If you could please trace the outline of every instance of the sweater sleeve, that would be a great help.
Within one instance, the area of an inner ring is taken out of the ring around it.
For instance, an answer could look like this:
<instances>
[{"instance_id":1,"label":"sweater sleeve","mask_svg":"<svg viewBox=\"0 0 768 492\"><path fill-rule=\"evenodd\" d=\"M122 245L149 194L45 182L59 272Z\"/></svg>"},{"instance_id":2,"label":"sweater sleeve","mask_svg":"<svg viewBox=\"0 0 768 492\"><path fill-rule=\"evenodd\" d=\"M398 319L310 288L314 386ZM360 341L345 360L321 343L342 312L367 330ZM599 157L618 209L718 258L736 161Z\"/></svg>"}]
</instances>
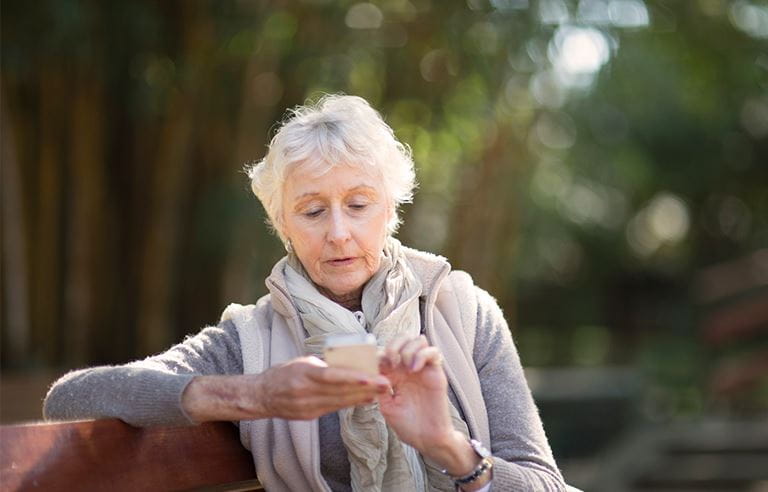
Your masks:
<instances>
[{"instance_id":1,"label":"sweater sleeve","mask_svg":"<svg viewBox=\"0 0 768 492\"><path fill-rule=\"evenodd\" d=\"M502 312L494 298L482 289L477 288L478 308L477 330L473 355L481 383L481 388L488 414L491 440L491 450L494 456L493 490L550 491L565 491L563 478L556 465L546 437L540 417L524 375L518 354Z\"/></svg>"},{"instance_id":2,"label":"sweater sleeve","mask_svg":"<svg viewBox=\"0 0 768 492\"><path fill-rule=\"evenodd\" d=\"M71 371L55 382L49 390L43 404L43 415L46 420L64 420L118 418L129 424L141 427L195 425L181 407L181 398L184 390L194 377L200 375L227 375L242 374L242 357L238 332L233 322L228 320L215 327L208 327L160 354L119 366L103 366Z\"/></svg>"}]
</instances>

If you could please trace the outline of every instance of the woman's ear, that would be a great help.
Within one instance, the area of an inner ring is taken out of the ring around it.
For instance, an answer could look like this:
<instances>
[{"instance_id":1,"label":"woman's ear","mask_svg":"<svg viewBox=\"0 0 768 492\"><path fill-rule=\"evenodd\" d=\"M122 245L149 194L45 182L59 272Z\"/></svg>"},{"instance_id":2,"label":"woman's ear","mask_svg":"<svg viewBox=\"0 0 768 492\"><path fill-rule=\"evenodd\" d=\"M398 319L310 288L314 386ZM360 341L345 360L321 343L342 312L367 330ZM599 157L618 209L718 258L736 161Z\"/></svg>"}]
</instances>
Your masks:
<instances>
[{"instance_id":1,"label":"woman's ear","mask_svg":"<svg viewBox=\"0 0 768 492\"><path fill-rule=\"evenodd\" d=\"M394 235L392 230L390 230L390 224L392 224L396 221L397 213L397 207L393 201L387 209L387 214L385 232L385 237Z\"/></svg>"}]
</instances>

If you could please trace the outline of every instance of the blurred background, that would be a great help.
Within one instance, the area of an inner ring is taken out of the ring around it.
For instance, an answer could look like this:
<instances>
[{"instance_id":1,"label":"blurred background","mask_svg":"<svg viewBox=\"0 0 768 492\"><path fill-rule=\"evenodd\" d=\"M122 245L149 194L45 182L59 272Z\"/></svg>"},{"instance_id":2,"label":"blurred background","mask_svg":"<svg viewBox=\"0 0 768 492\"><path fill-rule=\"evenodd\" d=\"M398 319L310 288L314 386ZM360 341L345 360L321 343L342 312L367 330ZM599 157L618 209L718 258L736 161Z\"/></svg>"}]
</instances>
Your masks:
<instances>
[{"instance_id":1,"label":"blurred background","mask_svg":"<svg viewBox=\"0 0 768 492\"><path fill-rule=\"evenodd\" d=\"M2 2L2 256L0 420L4 423L37 420L47 385L66 370L89 365L121 363L155 353L215 322L228 302L251 303L265 293L264 277L285 251L264 225L264 212L250 192L243 166L259 158L286 109L330 91L365 96L413 150L420 186L413 205L404 208L403 243L442 254L498 299L509 321L558 462L571 484L590 490L768 490L768 2L741 0L509 0L271 1L165 1L7 0Z\"/></svg>"}]
</instances>

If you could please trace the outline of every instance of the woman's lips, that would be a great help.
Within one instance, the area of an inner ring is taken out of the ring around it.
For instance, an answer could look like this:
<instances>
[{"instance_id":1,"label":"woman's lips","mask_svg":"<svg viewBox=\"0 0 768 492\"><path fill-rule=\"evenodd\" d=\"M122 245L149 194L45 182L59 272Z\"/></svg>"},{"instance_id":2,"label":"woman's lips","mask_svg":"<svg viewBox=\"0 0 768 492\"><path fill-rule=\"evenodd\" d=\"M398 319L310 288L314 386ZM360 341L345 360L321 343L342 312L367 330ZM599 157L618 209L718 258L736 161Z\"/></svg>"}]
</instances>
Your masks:
<instances>
[{"instance_id":1,"label":"woman's lips","mask_svg":"<svg viewBox=\"0 0 768 492\"><path fill-rule=\"evenodd\" d=\"M345 266L350 264L354 262L356 259L355 257L345 257L343 258L338 258L330 260L326 263L328 263L333 266Z\"/></svg>"}]
</instances>

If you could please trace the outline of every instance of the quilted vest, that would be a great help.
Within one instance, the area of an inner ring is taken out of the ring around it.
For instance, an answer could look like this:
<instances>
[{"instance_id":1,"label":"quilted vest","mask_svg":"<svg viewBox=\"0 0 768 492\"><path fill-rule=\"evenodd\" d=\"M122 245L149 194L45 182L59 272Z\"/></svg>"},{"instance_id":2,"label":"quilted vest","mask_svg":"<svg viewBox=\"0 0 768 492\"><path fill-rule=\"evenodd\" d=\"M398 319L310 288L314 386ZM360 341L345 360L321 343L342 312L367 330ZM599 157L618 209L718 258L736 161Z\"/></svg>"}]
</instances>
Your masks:
<instances>
[{"instance_id":1,"label":"quilted vest","mask_svg":"<svg viewBox=\"0 0 768 492\"><path fill-rule=\"evenodd\" d=\"M439 348L443 355L446 375L468 425L472 437L486 443L490 443L489 424L478 375L473 358L478 306L474 284L468 273L450 270L450 265L441 257L404 247L409 262L424 286L423 328L429 343ZM253 454L257 477L269 492L287 492L299 490L331 492L320 472L320 456L318 420L303 421L271 418L239 422L241 442ZM257 374L272 366L303 355L303 328L287 292L282 273L285 262L284 258L276 264L266 283L270 293L263 297L254 305L231 304L223 313L222 320L230 319L235 323L240 337L244 374Z\"/></svg>"}]
</instances>

